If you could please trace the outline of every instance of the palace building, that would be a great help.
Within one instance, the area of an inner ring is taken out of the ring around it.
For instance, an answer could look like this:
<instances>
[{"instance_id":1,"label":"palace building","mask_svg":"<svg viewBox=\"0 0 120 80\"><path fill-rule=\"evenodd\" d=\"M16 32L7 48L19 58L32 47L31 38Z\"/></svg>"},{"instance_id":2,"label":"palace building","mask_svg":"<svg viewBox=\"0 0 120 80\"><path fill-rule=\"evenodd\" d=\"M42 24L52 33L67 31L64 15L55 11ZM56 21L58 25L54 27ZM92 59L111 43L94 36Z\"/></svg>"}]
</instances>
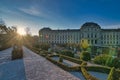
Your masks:
<instances>
[{"instance_id":1,"label":"palace building","mask_svg":"<svg viewBox=\"0 0 120 80\"><path fill-rule=\"evenodd\" d=\"M86 23L82 25L80 29L73 29L57 30L52 30L52 29L47 27L45 28L40 29L39 32L39 42L42 43L59 44L74 43L78 43L76 44L80 43L80 41L84 39L88 40L88 43L93 46L120 46L120 29L103 29L96 23L90 22L86 22Z\"/></svg>"}]
</instances>

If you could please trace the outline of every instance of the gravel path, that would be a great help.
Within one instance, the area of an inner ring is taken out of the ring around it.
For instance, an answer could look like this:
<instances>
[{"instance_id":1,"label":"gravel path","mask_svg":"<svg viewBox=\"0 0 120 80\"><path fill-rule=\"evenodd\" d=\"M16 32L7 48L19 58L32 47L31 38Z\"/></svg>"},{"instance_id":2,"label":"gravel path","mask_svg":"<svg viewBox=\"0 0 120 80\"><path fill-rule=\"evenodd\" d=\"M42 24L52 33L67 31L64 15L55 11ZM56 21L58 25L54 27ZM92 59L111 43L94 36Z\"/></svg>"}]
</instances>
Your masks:
<instances>
[{"instance_id":1,"label":"gravel path","mask_svg":"<svg viewBox=\"0 0 120 80\"><path fill-rule=\"evenodd\" d=\"M11 54L12 48L8 48L8 49L1 51L0 52L0 64L3 63L11 61Z\"/></svg>"},{"instance_id":2,"label":"gravel path","mask_svg":"<svg viewBox=\"0 0 120 80\"><path fill-rule=\"evenodd\" d=\"M34 53L28 49L24 47L23 46L24 54L24 63L26 75L27 80L81 80L79 79L78 78L63 70L50 62L44 58Z\"/></svg>"},{"instance_id":3,"label":"gravel path","mask_svg":"<svg viewBox=\"0 0 120 80\"><path fill-rule=\"evenodd\" d=\"M0 64L0 80L26 80L25 72L24 63L22 59L18 59L20 60L16 60L4 63L5 64Z\"/></svg>"},{"instance_id":4,"label":"gravel path","mask_svg":"<svg viewBox=\"0 0 120 80\"><path fill-rule=\"evenodd\" d=\"M0 52L0 80L26 80L25 71L23 59L13 60L11 60L11 53L13 48L8 48L8 49L1 51Z\"/></svg>"}]
</instances>

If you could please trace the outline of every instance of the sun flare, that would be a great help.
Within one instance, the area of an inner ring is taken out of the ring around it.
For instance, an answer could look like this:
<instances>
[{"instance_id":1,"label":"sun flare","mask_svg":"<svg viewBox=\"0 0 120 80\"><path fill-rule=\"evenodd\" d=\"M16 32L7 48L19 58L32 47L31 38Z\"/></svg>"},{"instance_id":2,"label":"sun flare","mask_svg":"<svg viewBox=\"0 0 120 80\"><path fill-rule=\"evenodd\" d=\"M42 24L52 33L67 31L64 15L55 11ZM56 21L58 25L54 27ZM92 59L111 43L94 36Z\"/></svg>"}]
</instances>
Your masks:
<instances>
[{"instance_id":1,"label":"sun flare","mask_svg":"<svg viewBox=\"0 0 120 80\"><path fill-rule=\"evenodd\" d=\"M17 29L17 33L21 35L26 35L25 29L21 27L20 27L18 28Z\"/></svg>"}]
</instances>

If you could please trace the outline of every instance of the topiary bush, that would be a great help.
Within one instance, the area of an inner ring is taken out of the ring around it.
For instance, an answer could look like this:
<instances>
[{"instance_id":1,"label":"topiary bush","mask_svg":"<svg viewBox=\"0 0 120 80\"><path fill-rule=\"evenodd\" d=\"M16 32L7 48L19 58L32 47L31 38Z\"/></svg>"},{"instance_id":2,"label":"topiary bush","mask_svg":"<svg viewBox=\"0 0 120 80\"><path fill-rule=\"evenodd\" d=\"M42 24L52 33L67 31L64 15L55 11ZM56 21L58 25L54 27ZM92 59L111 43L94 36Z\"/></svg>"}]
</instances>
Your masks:
<instances>
[{"instance_id":1,"label":"topiary bush","mask_svg":"<svg viewBox=\"0 0 120 80\"><path fill-rule=\"evenodd\" d=\"M80 55L80 59L86 61L87 61L91 60L91 57L89 52L85 51L83 51Z\"/></svg>"},{"instance_id":2,"label":"topiary bush","mask_svg":"<svg viewBox=\"0 0 120 80\"><path fill-rule=\"evenodd\" d=\"M22 47L18 48L14 48L12 51L12 60L19 59L23 58L23 51Z\"/></svg>"}]
</instances>

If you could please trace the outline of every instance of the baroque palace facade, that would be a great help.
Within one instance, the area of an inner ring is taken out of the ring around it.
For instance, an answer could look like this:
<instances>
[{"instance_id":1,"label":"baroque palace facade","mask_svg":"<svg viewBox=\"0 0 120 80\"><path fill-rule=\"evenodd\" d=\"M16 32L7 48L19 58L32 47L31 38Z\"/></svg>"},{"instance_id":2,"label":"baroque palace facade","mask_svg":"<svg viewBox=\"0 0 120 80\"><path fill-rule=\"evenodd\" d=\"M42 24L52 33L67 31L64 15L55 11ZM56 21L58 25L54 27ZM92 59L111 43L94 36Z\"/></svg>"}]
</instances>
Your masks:
<instances>
[{"instance_id":1,"label":"baroque palace facade","mask_svg":"<svg viewBox=\"0 0 120 80\"><path fill-rule=\"evenodd\" d=\"M74 29L58 30L53 30L47 27L48 28L43 28L39 30L39 42L42 43L59 44L74 43L78 43L76 44L80 43L81 40L87 40L90 45L93 46L120 46L120 29L101 29L100 25L99 25L96 23L90 22L86 22L88 23L83 24L80 29Z\"/></svg>"}]
</instances>

